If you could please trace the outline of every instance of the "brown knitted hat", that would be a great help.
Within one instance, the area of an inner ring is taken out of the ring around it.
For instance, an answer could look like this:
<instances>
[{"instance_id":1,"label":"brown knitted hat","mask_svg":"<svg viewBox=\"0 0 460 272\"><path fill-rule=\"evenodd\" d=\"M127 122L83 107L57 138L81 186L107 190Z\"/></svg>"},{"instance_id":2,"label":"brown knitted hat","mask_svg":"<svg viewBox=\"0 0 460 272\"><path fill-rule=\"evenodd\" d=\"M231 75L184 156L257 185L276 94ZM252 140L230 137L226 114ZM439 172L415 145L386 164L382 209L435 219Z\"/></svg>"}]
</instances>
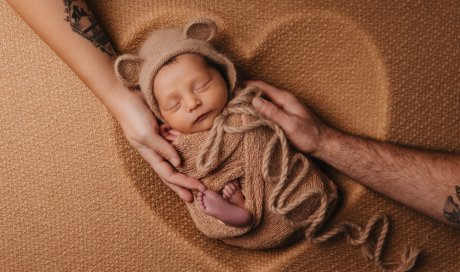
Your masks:
<instances>
[{"instance_id":1,"label":"brown knitted hat","mask_svg":"<svg viewBox=\"0 0 460 272\"><path fill-rule=\"evenodd\" d=\"M153 80L160 68L170 59L181 54L188 53L196 53L207 57L225 69L227 81L230 95L233 91L236 83L236 71L232 62L225 56L217 52L209 42L215 37L217 30L217 24L212 20L203 18L199 18L190 22L183 28L174 28L157 30L153 31L143 44L137 54L125 54L118 57L115 62L114 66L117 77L128 87L140 87L145 97L150 108L158 119L162 119L155 99L153 95Z\"/></svg>"}]
</instances>

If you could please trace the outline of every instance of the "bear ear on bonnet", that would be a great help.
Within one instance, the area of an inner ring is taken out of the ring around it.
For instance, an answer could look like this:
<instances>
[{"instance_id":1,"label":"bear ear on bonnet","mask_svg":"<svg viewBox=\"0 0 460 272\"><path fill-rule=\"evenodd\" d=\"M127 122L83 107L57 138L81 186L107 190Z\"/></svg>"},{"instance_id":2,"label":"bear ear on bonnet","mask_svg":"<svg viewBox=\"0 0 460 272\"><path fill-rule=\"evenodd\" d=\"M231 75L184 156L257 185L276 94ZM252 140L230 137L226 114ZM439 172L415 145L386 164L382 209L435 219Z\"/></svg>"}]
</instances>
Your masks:
<instances>
[{"instance_id":1,"label":"bear ear on bonnet","mask_svg":"<svg viewBox=\"0 0 460 272\"><path fill-rule=\"evenodd\" d=\"M139 87L139 78L141 59L137 55L129 54L123 54L117 58L114 65L115 67L116 76L122 81L125 86L130 87Z\"/></svg>"},{"instance_id":2,"label":"bear ear on bonnet","mask_svg":"<svg viewBox=\"0 0 460 272\"><path fill-rule=\"evenodd\" d=\"M205 18L199 18L190 22L185 26L184 31L185 37L187 38L203 40L208 42L212 40L215 36L217 32L217 26L215 22L213 20Z\"/></svg>"}]
</instances>

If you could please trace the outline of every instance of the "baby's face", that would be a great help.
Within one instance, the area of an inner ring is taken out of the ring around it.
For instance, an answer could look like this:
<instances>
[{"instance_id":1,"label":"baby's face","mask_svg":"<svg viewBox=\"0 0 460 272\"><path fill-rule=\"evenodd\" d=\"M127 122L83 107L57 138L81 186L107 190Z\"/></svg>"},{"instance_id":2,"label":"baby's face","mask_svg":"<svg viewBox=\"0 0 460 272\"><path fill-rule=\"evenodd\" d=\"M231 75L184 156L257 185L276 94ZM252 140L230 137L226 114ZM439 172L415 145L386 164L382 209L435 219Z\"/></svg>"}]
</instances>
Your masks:
<instances>
[{"instance_id":1,"label":"baby's face","mask_svg":"<svg viewBox=\"0 0 460 272\"><path fill-rule=\"evenodd\" d=\"M165 122L169 124L172 128L186 134L208 130L212 127L215 117L222 111L226 104L228 97L226 82L218 71L208 65L205 60L201 55L193 54L183 54L176 57L176 61L170 64L163 66L158 72L153 83L154 95L157 101L160 112Z\"/></svg>"}]
</instances>

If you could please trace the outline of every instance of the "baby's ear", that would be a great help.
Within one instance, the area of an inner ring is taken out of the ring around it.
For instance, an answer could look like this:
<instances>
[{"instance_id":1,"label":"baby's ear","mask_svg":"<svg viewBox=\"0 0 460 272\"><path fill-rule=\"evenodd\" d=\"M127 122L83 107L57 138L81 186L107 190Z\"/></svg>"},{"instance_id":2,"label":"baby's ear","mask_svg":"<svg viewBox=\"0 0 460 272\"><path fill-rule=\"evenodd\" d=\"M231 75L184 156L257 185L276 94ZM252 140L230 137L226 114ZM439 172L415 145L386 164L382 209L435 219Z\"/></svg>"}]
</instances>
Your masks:
<instances>
[{"instance_id":1,"label":"baby's ear","mask_svg":"<svg viewBox=\"0 0 460 272\"><path fill-rule=\"evenodd\" d=\"M213 20L205 18L199 18L190 22L186 25L184 29L184 33L187 38L199 39L200 40L208 41L212 40L215 36L217 32L217 26L215 22Z\"/></svg>"},{"instance_id":2,"label":"baby's ear","mask_svg":"<svg viewBox=\"0 0 460 272\"><path fill-rule=\"evenodd\" d=\"M114 66L117 77L122 81L125 86L130 87L139 87L139 76L141 60L137 55L129 54L125 54L118 57L115 62Z\"/></svg>"}]
</instances>

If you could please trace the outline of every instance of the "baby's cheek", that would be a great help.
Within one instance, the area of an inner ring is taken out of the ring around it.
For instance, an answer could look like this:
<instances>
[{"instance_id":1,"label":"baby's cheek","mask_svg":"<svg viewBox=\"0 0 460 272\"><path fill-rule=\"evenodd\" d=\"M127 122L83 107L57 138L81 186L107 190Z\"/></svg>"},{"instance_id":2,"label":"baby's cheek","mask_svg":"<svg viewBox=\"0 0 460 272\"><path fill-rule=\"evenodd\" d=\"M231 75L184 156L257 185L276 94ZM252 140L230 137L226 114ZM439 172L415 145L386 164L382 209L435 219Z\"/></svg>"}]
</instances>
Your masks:
<instances>
[{"instance_id":1,"label":"baby's cheek","mask_svg":"<svg viewBox=\"0 0 460 272\"><path fill-rule=\"evenodd\" d=\"M213 125L213 119L210 118L210 119L205 122L201 128L200 131L205 131L211 129Z\"/></svg>"},{"instance_id":2,"label":"baby's cheek","mask_svg":"<svg viewBox=\"0 0 460 272\"><path fill-rule=\"evenodd\" d=\"M179 116L175 121L176 125L175 129L183 133L192 133L193 131L193 121L195 121L191 119L190 116Z\"/></svg>"},{"instance_id":3,"label":"baby's cheek","mask_svg":"<svg viewBox=\"0 0 460 272\"><path fill-rule=\"evenodd\" d=\"M213 127L214 121L216 117L217 116L211 116L206 120L207 121L203 123L203 128L202 126L201 131L204 131L209 130Z\"/></svg>"}]
</instances>

